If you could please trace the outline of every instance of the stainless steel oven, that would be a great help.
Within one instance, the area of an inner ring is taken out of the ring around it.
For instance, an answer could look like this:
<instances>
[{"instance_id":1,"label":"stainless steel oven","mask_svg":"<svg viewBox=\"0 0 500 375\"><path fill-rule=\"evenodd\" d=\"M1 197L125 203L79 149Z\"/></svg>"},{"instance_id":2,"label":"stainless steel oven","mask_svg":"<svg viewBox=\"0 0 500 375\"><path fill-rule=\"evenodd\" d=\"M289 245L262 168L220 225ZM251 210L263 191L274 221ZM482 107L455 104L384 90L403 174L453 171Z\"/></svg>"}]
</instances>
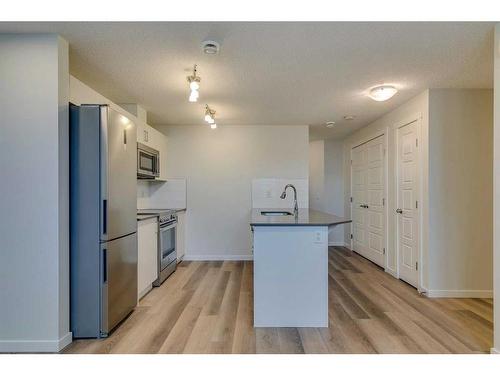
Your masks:
<instances>
[{"instance_id":1,"label":"stainless steel oven","mask_svg":"<svg viewBox=\"0 0 500 375\"><path fill-rule=\"evenodd\" d=\"M150 147L138 142L137 145L137 179L154 179L159 177L159 151L156 150Z\"/></svg>"},{"instance_id":2,"label":"stainless steel oven","mask_svg":"<svg viewBox=\"0 0 500 375\"><path fill-rule=\"evenodd\" d=\"M158 279L152 284L155 286L160 286L166 278L175 271L177 263L176 244L176 237L177 215L174 211L165 211L159 218L159 232L158 255Z\"/></svg>"}]
</instances>

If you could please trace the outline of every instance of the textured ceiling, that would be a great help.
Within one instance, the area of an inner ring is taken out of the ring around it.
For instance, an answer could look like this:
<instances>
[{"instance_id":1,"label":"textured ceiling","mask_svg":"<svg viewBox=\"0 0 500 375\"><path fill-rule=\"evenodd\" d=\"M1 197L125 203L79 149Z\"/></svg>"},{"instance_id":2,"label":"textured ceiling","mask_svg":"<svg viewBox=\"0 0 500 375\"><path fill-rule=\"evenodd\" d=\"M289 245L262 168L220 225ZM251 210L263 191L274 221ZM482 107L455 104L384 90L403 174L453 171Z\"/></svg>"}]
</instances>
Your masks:
<instances>
[{"instance_id":1,"label":"textured ceiling","mask_svg":"<svg viewBox=\"0 0 500 375\"><path fill-rule=\"evenodd\" d=\"M341 138L376 119L427 88L491 88L493 79L493 23L384 23L306 22L272 23L261 22L239 23L166 22L159 23L0 23L0 32L53 32L61 34L70 44L70 72L116 102L139 103L147 109L150 124L203 125L204 104L207 103L217 111L217 120L220 125L264 124L311 125L311 138ZM366 97L366 89L380 83L390 83L400 87L400 92L388 102L376 102ZM200 101L195 104L187 102L188 90L186 78L195 62L201 77ZM221 43L221 53L215 57L202 54L200 44L204 39L213 39ZM324 128L325 121L337 121L333 129ZM356 116L356 120L347 122L341 118L347 114Z\"/></svg>"}]
</instances>

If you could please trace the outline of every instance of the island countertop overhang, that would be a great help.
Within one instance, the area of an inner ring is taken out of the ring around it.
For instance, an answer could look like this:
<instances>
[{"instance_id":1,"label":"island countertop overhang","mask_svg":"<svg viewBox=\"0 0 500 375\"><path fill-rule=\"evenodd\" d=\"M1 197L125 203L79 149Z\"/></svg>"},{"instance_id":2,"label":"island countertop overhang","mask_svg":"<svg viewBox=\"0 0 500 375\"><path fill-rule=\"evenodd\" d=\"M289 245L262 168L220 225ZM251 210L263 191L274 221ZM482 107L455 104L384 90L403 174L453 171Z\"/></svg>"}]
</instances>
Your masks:
<instances>
[{"instance_id":1,"label":"island countertop overhang","mask_svg":"<svg viewBox=\"0 0 500 375\"><path fill-rule=\"evenodd\" d=\"M254 227L259 226L330 226L349 223L353 220L322 212L310 209L299 209L297 218L293 214L293 210L279 208L274 209L252 209L250 226ZM282 216L265 216L260 213L263 211L287 211L292 213L292 215Z\"/></svg>"}]
</instances>

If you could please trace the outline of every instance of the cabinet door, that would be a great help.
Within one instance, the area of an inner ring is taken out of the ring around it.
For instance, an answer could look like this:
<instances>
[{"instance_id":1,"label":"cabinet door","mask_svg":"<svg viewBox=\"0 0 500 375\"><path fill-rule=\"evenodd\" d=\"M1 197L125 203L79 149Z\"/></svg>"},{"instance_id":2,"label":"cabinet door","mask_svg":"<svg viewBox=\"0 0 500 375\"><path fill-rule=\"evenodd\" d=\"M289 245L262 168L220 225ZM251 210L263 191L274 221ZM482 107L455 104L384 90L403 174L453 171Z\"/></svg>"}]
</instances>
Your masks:
<instances>
[{"instance_id":1,"label":"cabinet door","mask_svg":"<svg viewBox=\"0 0 500 375\"><path fill-rule=\"evenodd\" d=\"M148 290L153 282L157 277L157 273L158 251L157 247L158 241L158 229L157 218L137 222L138 224L138 299L142 297Z\"/></svg>"},{"instance_id":2,"label":"cabinet door","mask_svg":"<svg viewBox=\"0 0 500 375\"><path fill-rule=\"evenodd\" d=\"M176 230L176 246L177 258L177 262L181 261L185 254L185 232L186 216L186 212L184 211L180 211L182 212L178 212L178 222Z\"/></svg>"},{"instance_id":3,"label":"cabinet door","mask_svg":"<svg viewBox=\"0 0 500 375\"><path fill-rule=\"evenodd\" d=\"M150 145L150 137L151 135L149 129L143 124L138 121L136 125L137 127L137 141L141 143Z\"/></svg>"}]
</instances>

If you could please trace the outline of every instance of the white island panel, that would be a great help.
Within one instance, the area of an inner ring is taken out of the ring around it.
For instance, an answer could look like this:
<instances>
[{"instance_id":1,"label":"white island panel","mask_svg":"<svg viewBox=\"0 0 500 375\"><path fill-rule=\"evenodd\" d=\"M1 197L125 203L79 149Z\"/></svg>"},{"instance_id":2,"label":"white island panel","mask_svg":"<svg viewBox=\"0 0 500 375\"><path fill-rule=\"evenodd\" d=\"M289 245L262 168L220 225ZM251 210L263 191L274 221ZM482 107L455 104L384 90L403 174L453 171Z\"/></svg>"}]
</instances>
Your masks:
<instances>
[{"instance_id":1,"label":"white island panel","mask_svg":"<svg viewBox=\"0 0 500 375\"><path fill-rule=\"evenodd\" d=\"M254 327L328 327L328 226L254 226Z\"/></svg>"}]
</instances>

